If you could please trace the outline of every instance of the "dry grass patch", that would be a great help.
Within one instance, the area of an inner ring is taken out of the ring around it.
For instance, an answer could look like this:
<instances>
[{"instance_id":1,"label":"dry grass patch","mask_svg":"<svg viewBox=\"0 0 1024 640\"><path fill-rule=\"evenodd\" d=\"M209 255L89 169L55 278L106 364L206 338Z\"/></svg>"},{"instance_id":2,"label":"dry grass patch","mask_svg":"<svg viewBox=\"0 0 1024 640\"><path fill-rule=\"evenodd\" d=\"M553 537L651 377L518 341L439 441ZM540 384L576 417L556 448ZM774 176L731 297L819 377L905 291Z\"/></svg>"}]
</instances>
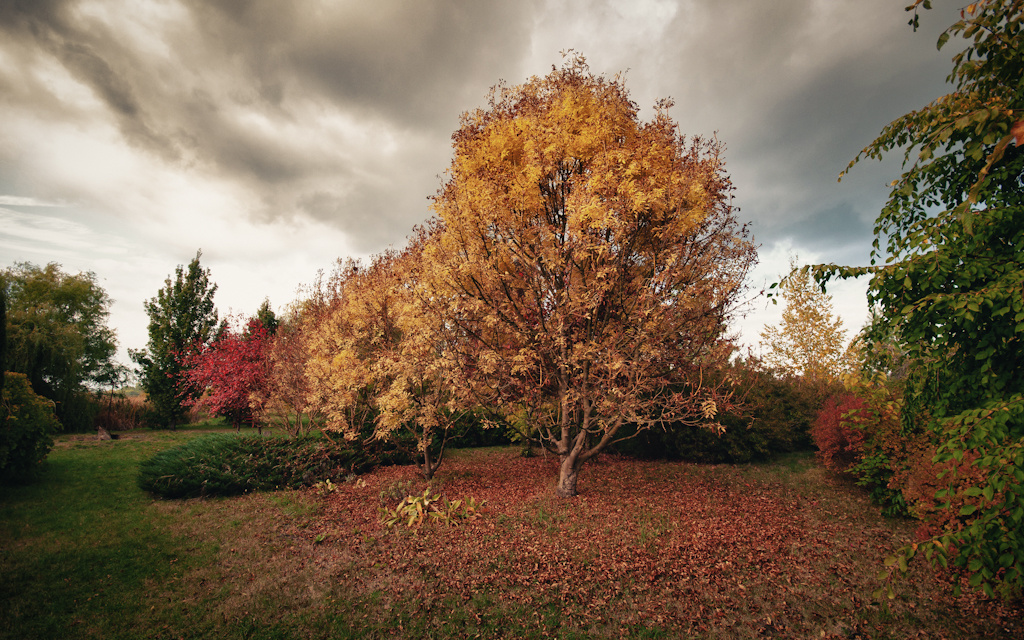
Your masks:
<instances>
[{"instance_id":1,"label":"dry grass patch","mask_svg":"<svg viewBox=\"0 0 1024 640\"><path fill-rule=\"evenodd\" d=\"M382 524L381 507L393 508L405 493L421 494L425 486L412 467L386 467L330 490L287 491L225 499L155 502L161 521L174 523L168 534L192 539L204 560L162 582L149 584L155 627L167 629L166 637L439 638L487 637L904 638L1024 638L1021 609L970 595L952 599L947 585L957 577L917 566L894 602L871 601L882 559L912 531L913 523L883 520L859 490L807 463L735 467L635 461L605 456L585 469L578 499L564 500L554 497L555 460L546 457L520 459L513 448L456 452L430 486L452 500L469 496L487 501L483 515L451 527L435 522L413 529Z\"/></svg>"}]
</instances>

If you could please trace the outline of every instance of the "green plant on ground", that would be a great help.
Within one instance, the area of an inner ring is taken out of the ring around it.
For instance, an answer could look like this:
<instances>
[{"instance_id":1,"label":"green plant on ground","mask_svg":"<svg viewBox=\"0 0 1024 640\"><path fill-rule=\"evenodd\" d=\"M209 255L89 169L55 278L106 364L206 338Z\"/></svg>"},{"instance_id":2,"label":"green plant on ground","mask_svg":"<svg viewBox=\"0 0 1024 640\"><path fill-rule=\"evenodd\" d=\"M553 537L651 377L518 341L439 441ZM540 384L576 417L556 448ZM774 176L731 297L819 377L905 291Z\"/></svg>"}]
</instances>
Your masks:
<instances>
[{"instance_id":1,"label":"green plant on ground","mask_svg":"<svg viewBox=\"0 0 1024 640\"><path fill-rule=\"evenodd\" d=\"M471 497L450 501L442 494L433 494L429 486L421 494L407 496L393 509L383 508L381 518L385 525L389 528L403 522L407 528L419 527L427 519L449 525L456 524L461 520L476 518L481 514L485 501L478 501Z\"/></svg>"},{"instance_id":2,"label":"green plant on ground","mask_svg":"<svg viewBox=\"0 0 1024 640\"><path fill-rule=\"evenodd\" d=\"M0 464L0 483L24 482L31 478L53 446L53 435L60 429L51 402L34 393L25 374L5 372L0 411Z\"/></svg>"},{"instance_id":3,"label":"green plant on ground","mask_svg":"<svg viewBox=\"0 0 1024 640\"><path fill-rule=\"evenodd\" d=\"M195 438L180 446L163 451L140 465L138 483L141 488L166 498L183 498L203 496L227 496L259 491L310 486L320 482L341 482L349 473L365 471L373 466L373 461L360 450L322 438L306 437L292 439L255 436L240 436L218 433Z\"/></svg>"}]
</instances>

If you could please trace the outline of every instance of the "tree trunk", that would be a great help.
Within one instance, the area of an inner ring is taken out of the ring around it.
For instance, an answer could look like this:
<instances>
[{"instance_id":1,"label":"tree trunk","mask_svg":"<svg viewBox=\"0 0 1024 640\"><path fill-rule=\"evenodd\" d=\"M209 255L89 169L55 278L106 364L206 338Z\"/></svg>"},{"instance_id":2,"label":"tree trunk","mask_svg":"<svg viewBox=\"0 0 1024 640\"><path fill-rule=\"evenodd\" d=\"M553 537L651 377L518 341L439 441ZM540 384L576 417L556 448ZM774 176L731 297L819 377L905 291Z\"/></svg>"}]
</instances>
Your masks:
<instances>
[{"instance_id":1,"label":"tree trunk","mask_svg":"<svg viewBox=\"0 0 1024 640\"><path fill-rule=\"evenodd\" d=\"M432 462L429 450L429 445L424 445L423 452L423 457L422 461L419 465L421 475L428 481L432 480L435 470L436 472L437 465Z\"/></svg>"},{"instance_id":2,"label":"tree trunk","mask_svg":"<svg viewBox=\"0 0 1024 640\"><path fill-rule=\"evenodd\" d=\"M565 498L577 496L577 482L579 470L579 456L570 455L563 458L560 466L559 479L556 488L556 495Z\"/></svg>"}]
</instances>

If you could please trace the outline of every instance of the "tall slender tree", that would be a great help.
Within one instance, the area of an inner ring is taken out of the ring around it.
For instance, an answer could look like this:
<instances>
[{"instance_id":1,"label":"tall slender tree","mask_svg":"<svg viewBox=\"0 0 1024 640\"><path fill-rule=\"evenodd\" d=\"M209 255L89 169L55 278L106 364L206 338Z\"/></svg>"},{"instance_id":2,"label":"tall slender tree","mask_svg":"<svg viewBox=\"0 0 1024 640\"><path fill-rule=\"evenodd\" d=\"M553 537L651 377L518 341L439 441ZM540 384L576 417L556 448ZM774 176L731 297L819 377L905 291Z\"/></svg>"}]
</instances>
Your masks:
<instances>
[{"instance_id":1,"label":"tall slender tree","mask_svg":"<svg viewBox=\"0 0 1024 640\"><path fill-rule=\"evenodd\" d=\"M149 337L146 349L131 351L131 357L140 367L141 385L146 392L159 425L174 428L180 423L186 412L183 402L198 393L183 380L183 362L190 351L213 340L218 330L218 316L213 300L218 285L211 282L209 270L200 266L201 250L196 255L186 268L178 264L173 281L169 276L157 296L143 303L149 319Z\"/></svg>"}]
</instances>

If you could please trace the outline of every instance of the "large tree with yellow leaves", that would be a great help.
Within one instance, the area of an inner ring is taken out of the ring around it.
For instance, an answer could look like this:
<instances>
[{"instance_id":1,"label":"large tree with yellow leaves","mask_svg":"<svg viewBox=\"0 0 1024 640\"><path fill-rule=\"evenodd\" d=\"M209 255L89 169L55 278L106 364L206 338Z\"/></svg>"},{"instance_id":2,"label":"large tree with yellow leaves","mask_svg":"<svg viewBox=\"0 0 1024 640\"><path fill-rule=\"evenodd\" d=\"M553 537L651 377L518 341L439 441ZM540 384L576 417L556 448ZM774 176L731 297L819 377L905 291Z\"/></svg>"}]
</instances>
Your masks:
<instances>
[{"instance_id":1,"label":"large tree with yellow leaves","mask_svg":"<svg viewBox=\"0 0 1024 640\"><path fill-rule=\"evenodd\" d=\"M719 143L682 137L667 112L670 101L659 102L652 121L643 123L620 78L594 76L579 56L542 78L533 78L521 86L495 88L486 108L465 113L453 137L454 155L447 180L434 199L435 218L425 250L424 277L433 282L433 300L444 301L453 352L472 397L561 459L557 494L575 496L580 467L618 438L622 425L633 424L642 429L669 422L698 423L720 429L715 416L730 404L729 387L709 384L703 374L724 362L731 348L722 336L756 252L730 206L731 184L723 169Z\"/></svg>"}]
</instances>

